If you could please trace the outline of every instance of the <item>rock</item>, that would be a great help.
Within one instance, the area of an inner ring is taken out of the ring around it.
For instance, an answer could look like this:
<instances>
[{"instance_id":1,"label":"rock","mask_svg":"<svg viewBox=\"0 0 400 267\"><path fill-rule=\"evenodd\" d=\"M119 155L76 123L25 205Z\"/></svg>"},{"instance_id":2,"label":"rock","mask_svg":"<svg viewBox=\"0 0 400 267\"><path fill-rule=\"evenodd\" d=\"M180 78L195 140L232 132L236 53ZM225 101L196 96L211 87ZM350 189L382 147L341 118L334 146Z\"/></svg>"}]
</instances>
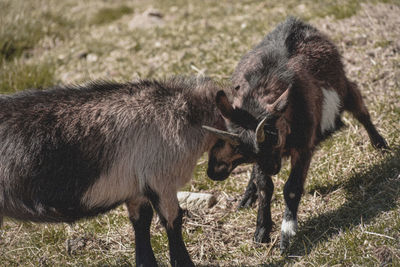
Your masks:
<instances>
[{"instance_id":1,"label":"rock","mask_svg":"<svg viewBox=\"0 0 400 267\"><path fill-rule=\"evenodd\" d=\"M92 53L91 53L86 56L86 60L89 62L96 62L98 60L98 56L96 54Z\"/></svg>"},{"instance_id":2,"label":"rock","mask_svg":"<svg viewBox=\"0 0 400 267\"><path fill-rule=\"evenodd\" d=\"M305 13L305 12L307 9L306 5L302 4L301 4L299 5L298 5L296 9L301 13Z\"/></svg>"},{"instance_id":3,"label":"rock","mask_svg":"<svg viewBox=\"0 0 400 267\"><path fill-rule=\"evenodd\" d=\"M140 14L135 15L131 20L128 25L129 29L134 30L132 29L140 28L144 29L156 27L160 27L164 26L165 23L163 19L164 16L159 11L151 9L150 9Z\"/></svg>"},{"instance_id":4,"label":"rock","mask_svg":"<svg viewBox=\"0 0 400 267\"><path fill-rule=\"evenodd\" d=\"M187 209L210 208L215 205L217 201L215 196L213 194L207 193L184 192L183 192L178 192L177 196L178 198L179 203L182 208Z\"/></svg>"}]
</instances>

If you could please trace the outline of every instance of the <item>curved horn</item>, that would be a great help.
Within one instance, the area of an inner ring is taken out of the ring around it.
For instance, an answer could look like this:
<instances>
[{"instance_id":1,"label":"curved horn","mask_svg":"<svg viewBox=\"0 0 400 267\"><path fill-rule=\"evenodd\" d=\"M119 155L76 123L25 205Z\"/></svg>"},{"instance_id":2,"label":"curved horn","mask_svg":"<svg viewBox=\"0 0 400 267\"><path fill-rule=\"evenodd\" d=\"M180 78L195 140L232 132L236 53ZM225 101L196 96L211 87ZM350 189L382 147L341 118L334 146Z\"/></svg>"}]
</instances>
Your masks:
<instances>
[{"instance_id":1,"label":"curved horn","mask_svg":"<svg viewBox=\"0 0 400 267\"><path fill-rule=\"evenodd\" d=\"M236 146L240 144L239 139L239 135L225 131L220 130L215 128L203 125L202 128L214 134L220 138L221 139L228 142L233 145Z\"/></svg>"},{"instance_id":2,"label":"curved horn","mask_svg":"<svg viewBox=\"0 0 400 267\"><path fill-rule=\"evenodd\" d=\"M269 111L274 114L280 114L284 112L288 105L288 101L289 89L286 89L284 93L283 92L276 101L268 106Z\"/></svg>"},{"instance_id":3,"label":"curved horn","mask_svg":"<svg viewBox=\"0 0 400 267\"><path fill-rule=\"evenodd\" d=\"M261 143L264 142L265 139L264 126L266 122L267 118L266 116L258 125L256 129L256 137L257 143Z\"/></svg>"}]
</instances>

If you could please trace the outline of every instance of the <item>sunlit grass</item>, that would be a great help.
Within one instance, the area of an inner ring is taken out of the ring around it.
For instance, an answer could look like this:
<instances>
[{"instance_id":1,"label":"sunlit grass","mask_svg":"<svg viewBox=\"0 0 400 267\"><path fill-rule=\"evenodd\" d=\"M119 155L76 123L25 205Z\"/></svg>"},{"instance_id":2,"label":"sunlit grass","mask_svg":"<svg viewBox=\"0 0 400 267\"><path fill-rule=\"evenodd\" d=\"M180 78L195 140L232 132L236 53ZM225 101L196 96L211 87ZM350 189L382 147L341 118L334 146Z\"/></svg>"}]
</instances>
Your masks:
<instances>
[{"instance_id":1,"label":"sunlit grass","mask_svg":"<svg viewBox=\"0 0 400 267\"><path fill-rule=\"evenodd\" d=\"M399 65L400 59L392 50L399 35L396 29L370 29L377 19L375 7L369 7L365 14L363 1L346 0L326 1L313 0L303 1L176 1L105 1L7 0L0 3L0 93L11 93L29 88L44 88L60 82L73 83L95 78L126 80L141 78L163 78L176 74L197 75L199 70L219 81L227 82L240 57L262 39L265 34L288 15L298 16L323 29L338 45L345 53L344 60L349 71L349 77L359 83L374 122L392 147L392 151L384 155L372 149L365 131L351 116L345 115L346 127L320 146L313 159L299 211L299 233L291 249L292 258L282 258L279 254L279 230L284 208L282 188L290 172L289 162L284 163L281 173L274 177L275 189L272 204L272 216L276 224L271 235L273 244L255 244L252 240L256 224L257 206L250 209L235 211L248 180L251 166L246 166L224 182L214 182L206 177L207 156L202 157L191 181L183 190L214 193L218 199L217 205L209 210L190 210L184 221L184 238L190 254L198 266L252 266L296 264L301 265L399 265L400 204L399 199L400 147L399 130L400 126L399 85L396 69ZM135 258L134 234L124 207L120 207L112 212L72 224L44 224L22 223L7 218L0 232L0 265L9 266L67 266L134 266ZM155 215L152 227L152 245L160 264L167 264L169 256L166 234ZM133 18L149 9L156 9L162 16L162 24L152 25L151 17L143 16L139 25L130 25ZM340 22L355 16L368 20L363 26L348 22L349 31L337 31ZM385 9L389 14L395 7ZM370 53L379 53L375 58ZM351 70L358 65L360 70Z\"/></svg>"},{"instance_id":2,"label":"sunlit grass","mask_svg":"<svg viewBox=\"0 0 400 267\"><path fill-rule=\"evenodd\" d=\"M55 81L54 76L54 64L47 62L36 64L24 64L21 62L16 60L12 63L0 63L0 93L12 93L23 90L28 89L36 89L45 88L54 85Z\"/></svg>"},{"instance_id":3,"label":"sunlit grass","mask_svg":"<svg viewBox=\"0 0 400 267\"><path fill-rule=\"evenodd\" d=\"M91 21L92 24L106 24L118 19L124 15L133 13L133 9L127 6L123 5L118 7L112 8L103 8L99 10L98 11L94 16Z\"/></svg>"}]
</instances>

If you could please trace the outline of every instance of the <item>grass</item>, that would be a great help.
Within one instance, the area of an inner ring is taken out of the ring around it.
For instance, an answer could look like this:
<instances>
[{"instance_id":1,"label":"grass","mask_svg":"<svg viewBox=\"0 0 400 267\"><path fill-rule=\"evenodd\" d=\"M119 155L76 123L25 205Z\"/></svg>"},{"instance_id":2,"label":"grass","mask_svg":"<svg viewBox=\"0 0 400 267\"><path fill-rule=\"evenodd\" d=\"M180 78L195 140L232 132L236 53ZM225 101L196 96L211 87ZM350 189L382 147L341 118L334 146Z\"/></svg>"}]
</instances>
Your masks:
<instances>
[{"instance_id":1,"label":"grass","mask_svg":"<svg viewBox=\"0 0 400 267\"><path fill-rule=\"evenodd\" d=\"M342 1L338 0L340 1L332 1L326 4L322 9L316 10L315 11L317 16L322 17L328 16L332 16L336 19L342 19L350 17L355 14L359 10L360 6L360 2L356 0L352 1Z\"/></svg>"},{"instance_id":2,"label":"grass","mask_svg":"<svg viewBox=\"0 0 400 267\"><path fill-rule=\"evenodd\" d=\"M1 38L0 39L0 55L3 60L9 60L15 57L22 56L23 52L33 48L36 43L40 40L43 35L40 25L34 24L22 25L23 29L23 32L15 36L14 33L19 31L18 27L21 27L19 23L15 22L14 27L7 27L7 31L5 31L5 27L2 27L2 31L0 34Z\"/></svg>"},{"instance_id":3,"label":"grass","mask_svg":"<svg viewBox=\"0 0 400 267\"><path fill-rule=\"evenodd\" d=\"M102 8L99 10L97 12L94 16L91 21L91 23L96 25L109 23L122 17L124 15L133 13L133 9L125 5L123 5L118 7L112 8Z\"/></svg>"},{"instance_id":4,"label":"grass","mask_svg":"<svg viewBox=\"0 0 400 267\"><path fill-rule=\"evenodd\" d=\"M189 210L184 219L184 238L192 258L198 266L239 266L326 265L399 266L400 215L400 141L399 70L400 58L396 46L399 35L399 1L361 1L347 0L325 1L318 0L296 1L182 1L163 0L137 1L120 0L112 2L92 0L85 1L69 0L60 2L56 0L6 0L0 2L0 93L11 93L28 88L43 88L58 83L75 83L91 79L106 78L117 80L130 80L140 78L162 78L175 74L197 75L200 70L220 82L227 81L241 56L257 43L277 23L290 14L298 16L319 27L333 39L342 53L348 76L359 84L373 120L392 148L391 152L382 154L371 148L365 131L350 115L344 117L347 127L322 144L313 158L299 212L299 232L291 247L289 257L281 257L279 253L279 230L284 208L282 189L291 169L287 161L279 175L273 177L275 188L272 204L272 214L275 225L272 234L272 244L255 244L252 240L255 228L257 208L235 211L249 177L250 166L242 167L224 182L214 182L206 177L206 156L200 160L192 181L183 189L217 194L218 204L210 209ZM107 214L72 224L45 224L23 223L7 218L0 232L0 265L9 266L77 266L134 266L135 243L133 231L123 206ZM168 247L166 233L155 217L152 227L152 244L157 258L162 266L168 266ZM156 9L163 17L157 21L151 16L143 16L148 9ZM140 14L140 24L131 25L135 22Z\"/></svg>"},{"instance_id":5,"label":"grass","mask_svg":"<svg viewBox=\"0 0 400 267\"><path fill-rule=\"evenodd\" d=\"M37 64L24 64L18 61L14 61L13 63L0 63L0 93L13 93L24 89L33 88L45 88L54 85L55 81L54 76L54 64L48 62Z\"/></svg>"},{"instance_id":6,"label":"grass","mask_svg":"<svg viewBox=\"0 0 400 267\"><path fill-rule=\"evenodd\" d=\"M27 2L17 1L4 1L1 3L2 11L0 11L1 16L0 31L0 63L5 60L8 61L21 56L30 57L32 53L32 49L44 38L51 38L54 42L58 39L63 39L67 37L68 30L74 27L73 22L69 20L58 10L49 11L44 7L40 9L36 8L38 4L43 4L44 1L35 0Z\"/></svg>"},{"instance_id":7,"label":"grass","mask_svg":"<svg viewBox=\"0 0 400 267\"><path fill-rule=\"evenodd\" d=\"M398 204L400 193L400 181L398 176L400 171L400 150L398 146L391 154L384 157L378 162L353 174L345 183L341 182L333 186L322 187L314 190L321 192L326 196L337 190L342 190L344 199L339 208L310 218L303 223L301 233L298 238L303 240L296 240L297 247L292 250L297 254L305 254L309 251L319 251L314 249L329 239L340 239L335 242L343 248L330 254L333 256L329 258L318 256L319 264L356 264L365 265L372 262L379 263L372 259L368 254L386 244L396 247L399 234L398 229L400 221L393 210ZM368 236L371 232L376 234L372 240ZM359 245L364 243L374 243L365 247ZM396 254L390 255L392 260L396 260ZM347 247L347 259L343 257ZM366 255L365 257L357 257L357 255Z\"/></svg>"}]
</instances>

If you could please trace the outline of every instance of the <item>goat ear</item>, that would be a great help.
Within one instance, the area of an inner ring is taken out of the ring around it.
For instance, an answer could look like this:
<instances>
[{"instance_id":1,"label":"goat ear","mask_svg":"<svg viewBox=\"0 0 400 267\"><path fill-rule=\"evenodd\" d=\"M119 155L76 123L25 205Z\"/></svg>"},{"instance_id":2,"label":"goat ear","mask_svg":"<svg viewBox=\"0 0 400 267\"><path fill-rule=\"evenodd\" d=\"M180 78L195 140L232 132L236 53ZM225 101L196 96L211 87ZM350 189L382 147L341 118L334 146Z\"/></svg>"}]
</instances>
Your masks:
<instances>
[{"instance_id":1,"label":"goat ear","mask_svg":"<svg viewBox=\"0 0 400 267\"><path fill-rule=\"evenodd\" d=\"M259 142L259 144L264 142L265 138L264 126L266 122L267 118L266 116L258 125L256 129L256 140L258 144Z\"/></svg>"},{"instance_id":2,"label":"goat ear","mask_svg":"<svg viewBox=\"0 0 400 267\"><path fill-rule=\"evenodd\" d=\"M288 105L288 101L289 87L274 103L270 104L267 108L271 114L280 115L285 111Z\"/></svg>"},{"instance_id":3,"label":"goat ear","mask_svg":"<svg viewBox=\"0 0 400 267\"><path fill-rule=\"evenodd\" d=\"M216 103L218 108L221 112L224 117L228 119L230 119L232 118L233 110L234 110L225 93L223 90L221 90L217 92L216 99Z\"/></svg>"},{"instance_id":4,"label":"goat ear","mask_svg":"<svg viewBox=\"0 0 400 267\"><path fill-rule=\"evenodd\" d=\"M240 143L239 135L225 131L220 130L215 128L203 125L202 128L210 132L215 135L219 138L235 146L239 145Z\"/></svg>"}]
</instances>

